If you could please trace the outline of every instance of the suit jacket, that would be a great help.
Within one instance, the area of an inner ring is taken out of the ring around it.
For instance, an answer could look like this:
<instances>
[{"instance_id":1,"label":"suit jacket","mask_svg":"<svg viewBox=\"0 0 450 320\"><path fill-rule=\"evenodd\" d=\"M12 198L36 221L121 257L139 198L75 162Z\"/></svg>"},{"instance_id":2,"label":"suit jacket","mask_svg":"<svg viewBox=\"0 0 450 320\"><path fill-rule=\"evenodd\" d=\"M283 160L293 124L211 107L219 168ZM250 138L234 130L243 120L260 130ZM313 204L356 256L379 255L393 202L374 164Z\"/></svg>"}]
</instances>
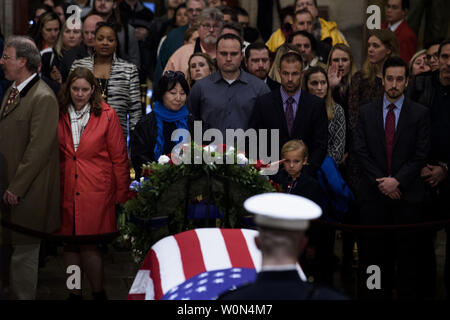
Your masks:
<instances>
[{"instance_id":1,"label":"suit jacket","mask_svg":"<svg viewBox=\"0 0 450 320\"><path fill-rule=\"evenodd\" d=\"M0 110L1 117L0 122L0 191L1 197L7 189L20 197L19 204L14 206L10 206L1 201L0 207L2 223L7 226L16 230L31 234L42 233L51 233L57 230L60 225L59 195L60 191L58 145L58 106L56 98L52 90L36 75L17 96L13 105L5 116L3 116L3 109L10 94L11 88L6 91ZM30 239L13 232L11 238L5 240L15 244L30 243Z\"/></svg>"},{"instance_id":2,"label":"suit jacket","mask_svg":"<svg viewBox=\"0 0 450 320\"><path fill-rule=\"evenodd\" d=\"M233 291L229 291L219 296L219 300L347 300L348 298L339 293L324 287L315 287L308 283L301 280L296 270L289 270L287 271L263 271L258 274L254 283L241 287Z\"/></svg>"},{"instance_id":3,"label":"suit jacket","mask_svg":"<svg viewBox=\"0 0 450 320\"><path fill-rule=\"evenodd\" d=\"M410 100L405 98L398 121L394 138L391 163L391 176L399 181L403 199L412 202L420 202L424 195L424 185L420 176L421 169L425 166L430 147L430 123L429 112L427 108ZM354 150L359 161L363 172L358 190L363 200L374 200L379 197L378 184L375 179L388 176L387 160L383 114L383 100L380 99L361 107L355 133Z\"/></svg>"},{"instance_id":4,"label":"suit jacket","mask_svg":"<svg viewBox=\"0 0 450 320\"><path fill-rule=\"evenodd\" d=\"M303 170L314 177L321 166L327 152L328 140L328 120L324 100L312 95L304 90L301 91L297 112L295 117L293 129L291 135L289 135L280 90L274 90L257 98L253 112L249 124L249 128L260 129L279 129L279 143L278 148L281 156L281 149L284 144L290 140L295 139L303 139L309 150L308 165ZM268 149L270 153L272 146L270 136L270 132L268 132Z\"/></svg>"},{"instance_id":5,"label":"suit jacket","mask_svg":"<svg viewBox=\"0 0 450 320\"><path fill-rule=\"evenodd\" d=\"M405 62L409 63L412 56L416 53L417 49L417 37L413 30L409 26L405 19L398 27L394 32L397 38L400 52L400 56ZM388 29L388 23L382 24L382 29Z\"/></svg>"}]
</instances>

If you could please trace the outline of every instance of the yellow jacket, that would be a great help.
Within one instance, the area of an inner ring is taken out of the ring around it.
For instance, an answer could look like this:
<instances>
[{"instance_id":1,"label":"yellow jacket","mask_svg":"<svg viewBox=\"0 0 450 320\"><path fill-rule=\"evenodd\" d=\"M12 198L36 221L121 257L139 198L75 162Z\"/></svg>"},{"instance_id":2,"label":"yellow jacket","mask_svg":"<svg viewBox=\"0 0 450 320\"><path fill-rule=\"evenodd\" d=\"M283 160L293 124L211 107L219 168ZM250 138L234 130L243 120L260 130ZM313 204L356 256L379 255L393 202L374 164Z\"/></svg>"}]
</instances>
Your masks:
<instances>
[{"instance_id":1,"label":"yellow jacket","mask_svg":"<svg viewBox=\"0 0 450 320\"><path fill-rule=\"evenodd\" d=\"M319 17L319 19L321 26L321 41L329 37L332 39L332 44L333 46L339 43L348 44L343 34L339 31L337 27L337 23L332 21L327 21ZM285 37L281 29L277 29L270 37L266 44L269 48L271 52L275 52L279 46L283 45L286 41Z\"/></svg>"},{"instance_id":2,"label":"yellow jacket","mask_svg":"<svg viewBox=\"0 0 450 320\"><path fill-rule=\"evenodd\" d=\"M337 23L332 21L327 21L321 18L319 18L319 19L321 26L321 40L323 40L329 37L332 39L332 44L333 46L339 43L342 43L348 45L348 44L345 38L342 33L338 30L337 25Z\"/></svg>"}]
</instances>

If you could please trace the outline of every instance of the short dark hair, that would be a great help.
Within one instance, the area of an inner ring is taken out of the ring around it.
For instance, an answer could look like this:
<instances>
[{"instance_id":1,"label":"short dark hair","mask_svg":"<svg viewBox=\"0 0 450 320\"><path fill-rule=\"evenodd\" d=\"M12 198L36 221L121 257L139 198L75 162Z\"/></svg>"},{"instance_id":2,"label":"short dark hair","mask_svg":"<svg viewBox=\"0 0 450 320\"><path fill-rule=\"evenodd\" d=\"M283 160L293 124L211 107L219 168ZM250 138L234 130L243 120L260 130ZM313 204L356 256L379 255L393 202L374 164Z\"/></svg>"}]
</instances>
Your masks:
<instances>
[{"instance_id":1,"label":"short dark hair","mask_svg":"<svg viewBox=\"0 0 450 320\"><path fill-rule=\"evenodd\" d=\"M300 63L303 67L303 60L301 55L300 54L300 53L293 51L288 51L287 53L283 54L281 58L280 59L280 69L283 61L284 62L285 61L290 63L295 62L300 62Z\"/></svg>"},{"instance_id":2,"label":"short dark hair","mask_svg":"<svg viewBox=\"0 0 450 320\"><path fill-rule=\"evenodd\" d=\"M244 31L240 23L233 21L229 22L227 22L222 25L220 33L222 33L224 29L230 29L236 31L240 36L243 40L244 35Z\"/></svg>"},{"instance_id":3,"label":"short dark hair","mask_svg":"<svg viewBox=\"0 0 450 320\"><path fill-rule=\"evenodd\" d=\"M237 15L245 16L249 16L248 11L241 7L234 7L234 9Z\"/></svg>"},{"instance_id":4,"label":"short dark hair","mask_svg":"<svg viewBox=\"0 0 450 320\"><path fill-rule=\"evenodd\" d=\"M280 16L280 21L282 22L288 16L292 16L294 18L295 11L294 6L287 6L281 9L279 14Z\"/></svg>"},{"instance_id":5,"label":"short dark hair","mask_svg":"<svg viewBox=\"0 0 450 320\"><path fill-rule=\"evenodd\" d=\"M424 49L428 50L431 47L435 45L439 45L446 39L442 38L437 38L439 39L435 39L425 42L424 47Z\"/></svg>"},{"instance_id":6,"label":"short dark hair","mask_svg":"<svg viewBox=\"0 0 450 320\"><path fill-rule=\"evenodd\" d=\"M440 56L442 49L445 45L449 45L450 43L450 39L445 39L447 40L442 41L440 44L438 52L438 57Z\"/></svg>"},{"instance_id":7,"label":"short dark hair","mask_svg":"<svg viewBox=\"0 0 450 320\"><path fill-rule=\"evenodd\" d=\"M386 74L386 70L390 67L403 67L405 70L405 78L407 79L409 76L409 69L408 65L402 58L398 57L389 57L385 62L383 66L383 71L382 73L384 78Z\"/></svg>"},{"instance_id":8,"label":"short dark hair","mask_svg":"<svg viewBox=\"0 0 450 320\"><path fill-rule=\"evenodd\" d=\"M293 39L297 36L300 35L309 39L309 42L310 40L312 50L317 53L317 44L316 40L313 35L303 30L301 31L297 31L291 34L288 39L288 43L292 43Z\"/></svg>"},{"instance_id":9,"label":"short dark hair","mask_svg":"<svg viewBox=\"0 0 450 320\"><path fill-rule=\"evenodd\" d=\"M243 46L243 40L239 37L234 34L231 34L227 33L229 34L224 34L220 36L217 40L216 45L216 50L218 46L220 41L223 40L237 40L239 42L241 50L242 50Z\"/></svg>"},{"instance_id":10,"label":"short dark hair","mask_svg":"<svg viewBox=\"0 0 450 320\"><path fill-rule=\"evenodd\" d=\"M404 0L400 1L402 2L402 10L409 10L410 5L409 0Z\"/></svg>"},{"instance_id":11,"label":"short dark hair","mask_svg":"<svg viewBox=\"0 0 450 320\"><path fill-rule=\"evenodd\" d=\"M251 50L267 50L270 58L270 51L266 44L262 42L254 42L247 46L245 53L246 60L248 60L251 54Z\"/></svg>"},{"instance_id":12,"label":"short dark hair","mask_svg":"<svg viewBox=\"0 0 450 320\"><path fill-rule=\"evenodd\" d=\"M233 8L226 6L219 6L218 8L222 13L224 15L230 15L232 21L238 22L237 14L235 10Z\"/></svg>"},{"instance_id":13,"label":"short dark hair","mask_svg":"<svg viewBox=\"0 0 450 320\"><path fill-rule=\"evenodd\" d=\"M189 94L189 85L183 73L179 72L167 72L163 74L154 90L153 99L154 100L162 103L163 97L165 93L171 90L175 87L178 82L185 92L187 97Z\"/></svg>"}]
</instances>

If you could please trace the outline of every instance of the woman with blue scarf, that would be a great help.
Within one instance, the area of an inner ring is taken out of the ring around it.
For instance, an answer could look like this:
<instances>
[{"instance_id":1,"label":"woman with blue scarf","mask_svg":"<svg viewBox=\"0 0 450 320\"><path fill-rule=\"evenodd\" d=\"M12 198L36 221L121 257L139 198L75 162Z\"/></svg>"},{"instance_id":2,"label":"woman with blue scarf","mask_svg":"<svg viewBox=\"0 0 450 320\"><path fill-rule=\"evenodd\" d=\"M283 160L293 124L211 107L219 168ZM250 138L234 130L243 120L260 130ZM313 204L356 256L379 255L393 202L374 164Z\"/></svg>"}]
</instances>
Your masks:
<instances>
[{"instance_id":1,"label":"woman with blue scarf","mask_svg":"<svg viewBox=\"0 0 450 320\"><path fill-rule=\"evenodd\" d=\"M142 165L150 162L157 161L161 155L165 155L170 154L174 146L183 141L183 138L177 141L171 141L172 132L177 129L187 129L192 135L193 131L193 118L190 114L186 104L186 99L189 92L189 86L183 73L177 72L167 71L160 80L154 92L154 99L155 101L152 112L143 117L137 124L131 138L131 158L136 174L136 178L140 178Z\"/></svg>"}]
</instances>

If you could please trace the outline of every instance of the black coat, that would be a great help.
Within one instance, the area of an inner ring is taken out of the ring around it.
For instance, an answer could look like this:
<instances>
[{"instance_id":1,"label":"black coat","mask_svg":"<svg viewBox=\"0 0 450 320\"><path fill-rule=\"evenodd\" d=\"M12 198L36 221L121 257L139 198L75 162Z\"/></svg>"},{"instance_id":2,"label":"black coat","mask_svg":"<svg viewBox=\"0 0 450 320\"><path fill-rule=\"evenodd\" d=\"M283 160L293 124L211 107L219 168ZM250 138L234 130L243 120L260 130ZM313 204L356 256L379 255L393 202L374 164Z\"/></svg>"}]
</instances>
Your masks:
<instances>
[{"instance_id":1,"label":"black coat","mask_svg":"<svg viewBox=\"0 0 450 320\"><path fill-rule=\"evenodd\" d=\"M258 274L255 282L249 285L243 286L233 291L229 291L221 295L218 300L348 300L348 298L341 294L325 287L315 287L311 284L302 281L299 276L297 270L290 270L288 271L263 271Z\"/></svg>"},{"instance_id":2,"label":"black coat","mask_svg":"<svg viewBox=\"0 0 450 320\"><path fill-rule=\"evenodd\" d=\"M305 168L305 172L315 177L327 153L328 141L328 120L324 100L312 95L306 91L302 90L292 132L289 136L280 90L274 90L257 98L253 112L249 122L249 128L260 129L279 129L279 153L281 157L281 149L284 144L290 140L295 139L302 139L309 149L309 156L308 161L309 165ZM271 150L270 133L268 133L268 150Z\"/></svg>"},{"instance_id":3,"label":"black coat","mask_svg":"<svg viewBox=\"0 0 450 320\"><path fill-rule=\"evenodd\" d=\"M403 199L412 202L420 202L424 196L424 185L420 175L421 169L425 166L430 147L430 123L429 112L427 108L406 98L403 104L395 133L391 163L391 176L399 181ZM362 200L376 200L380 194L376 179L389 176L388 172L383 114L383 99L361 106L358 122L355 131L354 151L361 165L363 173L358 190Z\"/></svg>"},{"instance_id":4,"label":"black coat","mask_svg":"<svg viewBox=\"0 0 450 320\"><path fill-rule=\"evenodd\" d=\"M153 112L151 112L139 120L130 138L131 157L132 163L136 173L136 179L140 178L142 165L151 162L159 160L155 159L154 150L156 142L157 132L157 125L156 118ZM162 154L166 155L171 153L172 149L177 144L171 140L172 132L177 129L175 123L170 123L164 122L163 125L164 145ZM188 121L188 125L191 136L193 138L194 119L190 114Z\"/></svg>"},{"instance_id":5,"label":"black coat","mask_svg":"<svg viewBox=\"0 0 450 320\"><path fill-rule=\"evenodd\" d=\"M276 90L280 88L280 83L272 79L268 76L267 75L267 79L266 83L269 88L271 91Z\"/></svg>"}]
</instances>

